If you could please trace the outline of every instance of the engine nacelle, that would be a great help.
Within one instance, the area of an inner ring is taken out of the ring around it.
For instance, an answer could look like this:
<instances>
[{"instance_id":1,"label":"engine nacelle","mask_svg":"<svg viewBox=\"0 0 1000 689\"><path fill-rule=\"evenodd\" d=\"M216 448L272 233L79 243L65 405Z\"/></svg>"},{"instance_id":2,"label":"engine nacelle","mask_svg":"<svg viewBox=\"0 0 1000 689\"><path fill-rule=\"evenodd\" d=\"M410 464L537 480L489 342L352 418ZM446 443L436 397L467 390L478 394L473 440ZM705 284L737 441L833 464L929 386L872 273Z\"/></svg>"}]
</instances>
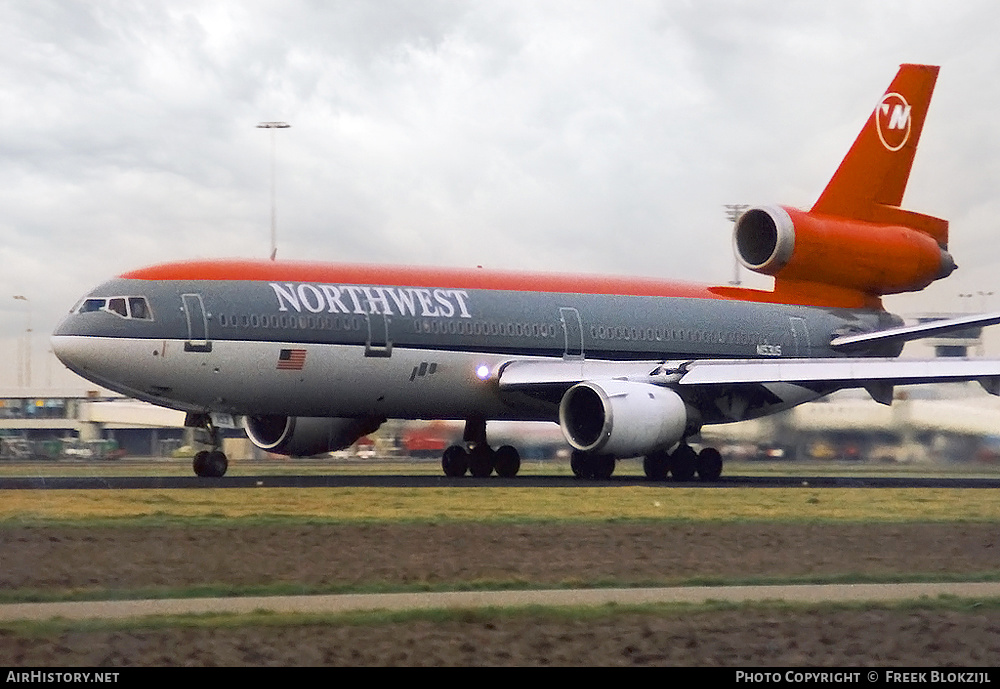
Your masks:
<instances>
[{"instance_id":1,"label":"engine nacelle","mask_svg":"<svg viewBox=\"0 0 1000 689\"><path fill-rule=\"evenodd\" d=\"M307 457L346 448L361 437L377 430L384 419L369 417L353 418L303 417L288 417L279 415L245 416L244 426L248 437L256 446L268 452L298 457Z\"/></svg>"},{"instance_id":2,"label":"engine nacelle","mask_svg":"<svg viewBox=\"0 0 1000 689\"><path fill-rule=\"evenodd\" d=\"M788 207L767 206L751 208L740 217L734 229L733 241L736 254L742 264L753 271L783 279L837 286L878 296L922 289L935 280L948 276L956 267L951 255L926 231L900 225L876 223L809 213ZM898 212L899 217L923 218L926 222L937 219Z\"/></svg>"},{"instance_id":3,"label":"engine nacelle","mask_svg":"<svg viewBox=\"0 0 1000 689\"><path fill-rule=\"evenodd\" d=\"M623 381L580 382L564 394L559 410L560 424L567 441L577 450L626 457L645 455L655 450L667 448L682 440L689 430L690 415L684 402L677 393L670 389L648 384Z\"/></svg>"}]
</instances>

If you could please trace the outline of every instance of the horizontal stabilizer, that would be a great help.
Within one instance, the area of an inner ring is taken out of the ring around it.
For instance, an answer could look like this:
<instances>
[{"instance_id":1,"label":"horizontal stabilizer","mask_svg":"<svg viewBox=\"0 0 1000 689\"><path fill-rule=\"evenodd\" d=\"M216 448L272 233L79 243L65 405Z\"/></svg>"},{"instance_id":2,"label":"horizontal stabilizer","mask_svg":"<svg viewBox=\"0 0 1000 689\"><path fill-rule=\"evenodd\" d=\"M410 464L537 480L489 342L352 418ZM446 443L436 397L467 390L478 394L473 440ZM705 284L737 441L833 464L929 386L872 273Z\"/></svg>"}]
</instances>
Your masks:
<instances>
[{"instance_id":1,"label":"horizontal stabilizer","mask_svg":"<svg viewBox=\"0 0 1000 689\"><path fill-rule=\"evenodd\" d=\"M1000 312L989 314L978 314L947 319L934 320L910 326L904 326L879 331L835 337L831 341L830 345L833 349L842 350L849 350L856 347L861 347L877 343L916 340L961 330L992 325L1000 323Z\"/></svg>"}]
</instances>

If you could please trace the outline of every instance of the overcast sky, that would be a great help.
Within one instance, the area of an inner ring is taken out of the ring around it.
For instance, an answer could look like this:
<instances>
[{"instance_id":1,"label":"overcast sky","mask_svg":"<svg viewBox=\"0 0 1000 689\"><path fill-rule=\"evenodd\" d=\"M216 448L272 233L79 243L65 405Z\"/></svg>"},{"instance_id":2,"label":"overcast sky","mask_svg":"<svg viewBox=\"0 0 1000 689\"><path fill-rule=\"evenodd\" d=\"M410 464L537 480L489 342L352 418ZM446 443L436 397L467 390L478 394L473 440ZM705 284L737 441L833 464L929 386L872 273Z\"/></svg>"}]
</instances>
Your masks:
<instances>
[{"instance_id":1,"label":"overcast sky","mask_svg":"<svg viewBox=\"0 0 1000 689\"><path fill-rule=\"evenodd\" d=\"M963 2L725 2L439 1L183 2L5 0L0 6L0 358L0 388L16 383L15 341L32 309L35 384L46 382L47 337L58 320L90 287L124 270L162 261L204 257L267 257L270 239L270 135L257 122L281 119L293 127L276 132L279 258L463 266L656 276L700 282L726 282L734 270L725 203L778 203L810 207L903 61L942 66L904 206L951 220L952 252L961 268L949 279L914 297L889 297L887 306L899 312L999 308L1000 136L997 131L1000 6L990 0ZM997 297L958 298L961 293L994 292Z\"/></svg>"}]
</instances>

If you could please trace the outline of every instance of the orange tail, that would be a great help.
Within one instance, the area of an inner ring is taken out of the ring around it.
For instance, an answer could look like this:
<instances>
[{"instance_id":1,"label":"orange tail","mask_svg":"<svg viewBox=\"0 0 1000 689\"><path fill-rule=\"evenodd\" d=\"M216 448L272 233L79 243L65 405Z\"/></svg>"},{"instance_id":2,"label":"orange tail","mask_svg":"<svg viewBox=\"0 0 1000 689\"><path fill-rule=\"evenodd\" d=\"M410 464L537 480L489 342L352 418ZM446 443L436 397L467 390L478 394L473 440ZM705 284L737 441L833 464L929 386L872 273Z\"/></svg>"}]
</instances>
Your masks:
<instances>
[{"instance_id":1,"label":"orange tail","mask_svg":"<svg viewBox=\"0 0 1000 689\"><path fill-rule=\"evenodd\" d=\"M939 70L938 66L903 64L838 169L811 210L815 214L829 215L883 224L898 224L918 229L934 238L943 249L947 247L947 221L899 209L903 196Z\"/></svg>"},{"instance_id":2,"label":"orange tail","mask_svg":"<svg viewBox=\"0 0 1000 689\"><path fill-rule=\"evenodd\" d=\"M718 293L737 298L823 306L880 308L880 296L922 289L934 281L950 275L956 265L947 250L948 221L900 208L938 73L939 67L903 64L814 207L807 212L784 206L751 207L739 218L734 229L734 246L740 263L756 272L775 277L773 292L756 292L735 288L717 288Z\"/></svg>"}]
</instances>

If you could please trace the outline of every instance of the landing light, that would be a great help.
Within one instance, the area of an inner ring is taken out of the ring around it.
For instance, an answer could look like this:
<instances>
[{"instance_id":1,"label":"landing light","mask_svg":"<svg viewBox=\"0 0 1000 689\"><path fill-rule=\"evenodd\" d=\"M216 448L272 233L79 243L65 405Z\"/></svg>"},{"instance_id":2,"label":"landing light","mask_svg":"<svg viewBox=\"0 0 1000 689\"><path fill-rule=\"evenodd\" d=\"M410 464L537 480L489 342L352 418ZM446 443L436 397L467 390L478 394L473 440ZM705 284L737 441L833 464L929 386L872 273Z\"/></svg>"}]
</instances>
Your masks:
<instances>
[{"instance_id":1,"label":"landing light","mask_svg":"<svg viewBox=\"0 0 1000 689\"><path fill-rule=\"evenodd\" d=\"M485 364L481 364L476 368L475 373L479 379L484 381L488 379L490 375L490 368Z\"/></svg>"}]
</instances>

